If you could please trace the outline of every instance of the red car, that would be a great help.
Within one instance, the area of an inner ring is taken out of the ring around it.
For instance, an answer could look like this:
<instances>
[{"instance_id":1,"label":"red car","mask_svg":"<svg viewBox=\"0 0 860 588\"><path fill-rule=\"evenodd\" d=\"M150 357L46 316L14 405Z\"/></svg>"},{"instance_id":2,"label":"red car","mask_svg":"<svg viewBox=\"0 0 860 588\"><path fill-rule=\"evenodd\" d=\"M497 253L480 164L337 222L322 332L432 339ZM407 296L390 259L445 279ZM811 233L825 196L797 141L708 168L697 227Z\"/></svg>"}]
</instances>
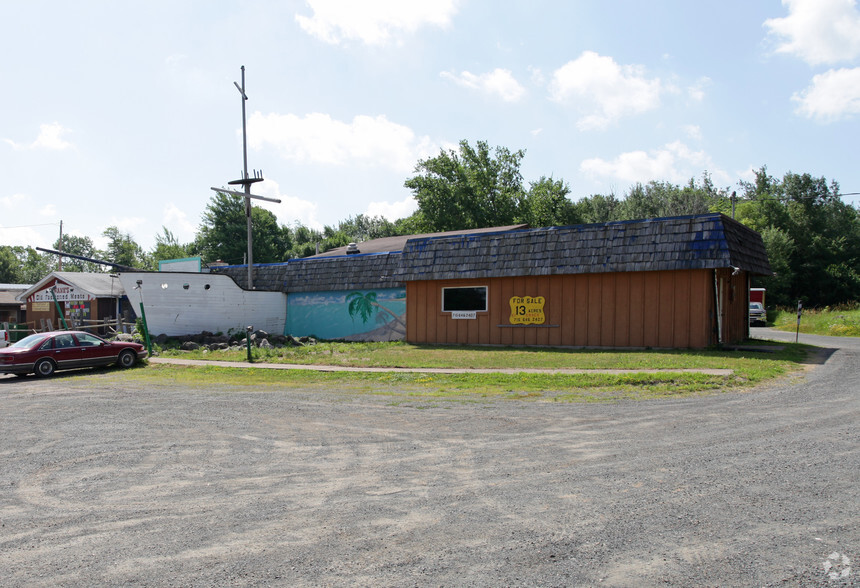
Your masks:
<instances>
[{"instance_id":1,"label":"red car","mask_svg":"<svg viewBox=\"0 0 860 588\"><path fill-rule=\"evenodd\" d=\"M32 372L41 377L48 377L58 370L115 364L127 369L148 355L144 346L136 342L108 341L89 333L77 331L58 331L30 335L0 350L0 374L14 374L22 376Z\"/></svg>"}]
</instances>

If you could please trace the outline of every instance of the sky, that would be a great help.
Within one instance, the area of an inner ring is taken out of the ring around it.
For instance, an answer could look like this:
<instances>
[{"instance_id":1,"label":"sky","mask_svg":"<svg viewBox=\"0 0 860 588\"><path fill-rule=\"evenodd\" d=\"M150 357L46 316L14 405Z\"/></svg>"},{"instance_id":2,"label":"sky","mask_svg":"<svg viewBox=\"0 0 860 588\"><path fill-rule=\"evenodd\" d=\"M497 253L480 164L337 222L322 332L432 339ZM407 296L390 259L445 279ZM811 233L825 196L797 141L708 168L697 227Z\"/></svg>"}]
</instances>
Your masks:
<instances>
[{"instance_id":1,"label":"sky","mask_svg":"<svg viewBox=\"0 0 860 588\"><path fill-rule=\"evenodd\" d=\"M572 201L595 194L625 195L634 184L653 180L684 184L707 173L718 188L735 188L763 166L778 179L789 171L837 181L843 193L860 192L857 139L860 127L860 10L854 0L669 0L645 2L638 0L400 0L94 1L0 0L4 27L0 45L0 245L51 246L62 233L90 237L98 247L105 247L104 229L114 225L149 251L166 228L181 242L191 242L214 191L243 175L241 68L245 67L248 168L263 172L252 193L283 202L254 201L275 213L280 224L321 228L360 214L398 219L412 213L417 205L403 182L413 175L416 163L466 140L525 151L521 169L526 185L544 176L567 181ZM842 197L856 205L858 195Z\"/></svg>"}]
</instances>

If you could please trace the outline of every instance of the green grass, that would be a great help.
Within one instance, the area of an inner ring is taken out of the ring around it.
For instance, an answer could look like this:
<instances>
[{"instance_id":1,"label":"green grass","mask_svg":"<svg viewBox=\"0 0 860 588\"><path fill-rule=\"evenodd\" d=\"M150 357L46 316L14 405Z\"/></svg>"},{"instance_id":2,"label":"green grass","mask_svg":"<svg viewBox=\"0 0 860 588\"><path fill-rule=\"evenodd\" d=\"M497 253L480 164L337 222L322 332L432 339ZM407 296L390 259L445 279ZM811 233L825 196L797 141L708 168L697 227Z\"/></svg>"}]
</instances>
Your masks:
<instances>
[{"instance_id":1,"label":"green grass","mask_svg":"<svg viewBox=\"0 0 860 588\"><path fill-rule=\"evenodd\" d=\"M252 349L255 362L363 367L498 369L512 368L519 369L672 369L724 368L726 359L741 360L737 352L713 350L588 350L578 349L416 345L402 342L380 343L343 343L331 342L308 346L277 349ZM192 351L164 350L161 356L218 361L247 361L247 349L235 351ZM787 350L788 354L796 357L798 353ZM754 340L753 345L763 343Z\"/></svg>"},{"instance_id":2,"label":"green grass","mask_svg":"<svg viewBox=\"0 0 860 588\"><path fill-rule=\"evenodd\" d=\"M860 310L856 303L837 308L813 309L804 309L801 316L800 333L833 336L843 336L860 337ZM796 309L778 309L768 312L768 318L773 321L773 328L788 331L795 331L797 327L797 314Z\"/></svg>"},{"instance_id":3,"label":"green grass","mask_svg":"<svg viewBox=\"0 0 860 588\"><path fill-rule=\"evenodd\" d=\"M610 402L681 397L742 390L797 371L807 359L810 347L785 343L782 351L774 352L709 350L703 351L612 351L433 346L421 346L402 343L323 343L315 346L268 352L255 351L256 362L388 367L426 367L542 369L572 368L601 370L610 369L635 370L623 373L598 372L579 374L525 373L474 373L440 374L398 372L368 373L342 372L321 372L308 369L277 370L222 367L215 361L204 367L152 364L146 369L124 372L122 376L154 386L179 383L190 388L249 389L276 391L290 390L335 395L347 399L360 396L378 398L390 404L422 405L444 402L528 401L561 402ZM245 361L247 354L243 352L169 352L165 356ZM712 375L671 370L719 368L732 370L732 375ZM644 369L662 369L657 373L635 372ZM766 343L755 340L752 346Z\"/></svg>"}]
</instances>

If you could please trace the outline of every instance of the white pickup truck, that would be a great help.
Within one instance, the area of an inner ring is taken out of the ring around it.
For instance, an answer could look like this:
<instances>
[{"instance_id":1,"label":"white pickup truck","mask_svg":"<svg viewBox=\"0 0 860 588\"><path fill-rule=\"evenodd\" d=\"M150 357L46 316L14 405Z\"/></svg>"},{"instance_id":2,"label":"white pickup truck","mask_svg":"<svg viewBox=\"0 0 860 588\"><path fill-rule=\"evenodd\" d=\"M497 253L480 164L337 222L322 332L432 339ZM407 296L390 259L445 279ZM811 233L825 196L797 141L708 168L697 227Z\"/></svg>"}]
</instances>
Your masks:
<instances>
[{"instance_id":1,"label":"white pickup truck","mask_svg":"<svg viewBox=\"0 0 860 588\"><path fill-rule=\"evenodd\" d=\"M0 348L4 348L10 344L8 331L4 330L0 330Z\"/></svg>"}]
</instances>

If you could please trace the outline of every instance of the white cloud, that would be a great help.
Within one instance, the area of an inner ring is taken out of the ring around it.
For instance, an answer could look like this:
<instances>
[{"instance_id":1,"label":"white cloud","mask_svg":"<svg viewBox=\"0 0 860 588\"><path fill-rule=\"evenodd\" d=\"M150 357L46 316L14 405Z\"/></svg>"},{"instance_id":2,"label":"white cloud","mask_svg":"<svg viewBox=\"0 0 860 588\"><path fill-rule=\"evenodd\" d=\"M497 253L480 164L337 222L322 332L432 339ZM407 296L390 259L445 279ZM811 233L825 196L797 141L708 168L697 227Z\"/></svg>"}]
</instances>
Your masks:
<instances>
[{"instance_id":1,"label":"white cloud","mask_svg":"<svg viewBox=\"0 0 860 588\"><path fill-rule=\"evenodd\" d=\"M457 10L457 0L365 0L358 2L354 0L306 0L313 13L312 17L296 14L295 18L303 30L309 34L331 44L338 44L345 40L358 40L368 45L384 45L394 40L399 41L404 33L411 34L423 26L447 27Z\"/></svg>"},{"instance_id":2,"label":"white cloud","mask_svg":"<svg viewBox=\"0 0 860 588\"><path fill-rule=\"evenodd\" d=\"M693 139L698 140L702 140L702 135L701 128L697 125L691 125L693 124L684 126L684 131L686 135Z\"/></svg>"},{"instance_id":3,"label":"white cloud","mask_svg":"<svg viewBox=\"0 0 860 588\"><path fill-rule=\"evenodd\" d=\"M702 101L705 97L705 90L711 83L711 79L707 77L701 77L696 83L688 87L687 91L690 98L696 101Z\"/></svg>"},{"instance_id":4,"label":"white cloud","mask_svg":"<svg viewBox=\"0 0 860 588\"><path fill-rule=\"evenodd\" d=\"M389 202L385 201L377 202L371 202L366 210L365 215L371 217L380 216L392 221L407 217L417 210L418 204L412 196L410 196L399 202Z\"/></svg>"},{"instance_id":5,"label":"white cloud","mask_svg":"<svg viewBox=\"0 0 860 588\"><path fill-rule=\"evenodd\" d=\"M52 203L48 203L41 207L37 212L40 216L52 218L56 218L58 216L58 212L56 206Z\"/></svg>"},{"instance_id":6,"label":"white cloud","mask_svg":"<svg viewBox=\"0 0 860 588\"><path fill-rule=\"evenodd\" d=\"M578 59L569 62L554 72L549 87L551 99L561 103L573 102L582 110L588 113L577 122L579 130L602 129L625 116L638 114L658 107L663 89L659 78L647 79L643 67L635 65L620 65L610 58L587 50Z\"/></svg>"},{"instance_id":7,"label":"white cloud","mask_svg":"<svg viewBox=\"0 0 860 588\"><path fill-rule=\"evenodd\" d=\"M34 246L46 247L50 246L51 241L35 229L31 227L26 227L4 228L0 227L0 243L7 246L35 247Z\"/></svg>"},{"instance_id":8,"label":"white cloud","mask_svg":"<svg viewBox=\"0 0 860 588\"><path fill-rule=\"evenodd\" d=\"M517 81L509 70L497 68L490 72L478 75L465 71L458 75L448 72L442 72L441 76L451 80L464 87L500 97L503 101L515 102L521 99L525 93L525 88Z\"/></svg>"},{"instance_id":9,"label":"white cloud","mask_svg":"<svg viewBox=\"0 0 860 588\"><path fill-rule=\"evenodd\" d=\"M824 122L829 122L837 120L847 115L860 113L860 68L833 70L814 76L811 85L800 93L796 93L791 99L798 103L797 113Z\"/></svg>"},{"instance_id":10,"label":"white cloud","mask_svg":"<svg viewBox=\"0 0 860 588\"><path fill-rule=\"evenodd\" d=\"M857 9L856 0L783 0L783 5L788 7L789 14L785 17L769 19L764 22L764 26L769 29L771 34L781 39L776 48L776 52L794 55L812 65L850 60L860 55L860 13Z\"/></svg>"},{"instance_id":11,"label":"white cloud","mask_svg":"<svg viewBox=\"0 0 860 588\"><path fill-rule=\"evenodd\" d=\"M257 200L253 201L254 206L259 206L273 212L280 224L291 226L298 223L313 229L320 230L324 229L324 224L317 217L318 209L317 204L307 200L281 193L279 185L276 181L267 178L264 182L254 185L254 193L269 198L280 199L282 203L276 203Z\"/></svg>"},{"instance_id":12,"label":"white cloud","mask_svg":"<svg viewBox=\"0 0 860 588\"><path fill-rule=\"evenodd\" d=\"M72 146L72 144L64 140L62 136L67 133L72 132L55 121L54 123L40 125L40 132L37 138L31 144L20 144L15 142L10 139L4 139L5 142L9 144L16 150L34 149L63 150Z\"/></svg>"},{"instance_id":13,"label":"white cloud","mask_svg":"<svg viewBox=\"0 0 860 588\"><path fill-rule=\"evenodd\" d=\"M269 145L280 151L283 158L297 162L335 165L345 165L349 164L388 167L399 172L408 172L413 169L416 161L438 150L427 137L417 137L410 128L390 121L384 116L357 116L349 123L334 120L327 114L313 113L301 118L293 114L281 115L273 113L265 116L256 111L248 121L249 146L257 150Z\"/></svg>"},{"instance_id":14,"label":"white cloud","mask_svg":"<svg viewBox=\"0 0 860 588\"><path fill-rule=\"evenodd\" d=\"M637 182L646 183L652 180L676 183L686 183L690 178L700 176L702 172L708 171L716 183L728 183L728 174L715 168L713 161L704 151L694 151L680 141L675 141L660 148L647 152L639 150L620 154L612 162L597 157L585 160L580 164L580 170L591 177L635 183Z\"/></svg>"},{"instance_id":15,"label":"white cloud","mask_svg":"<svg viewBox=\"0 0 860 588\"><path fill-rule=\"evenodd\" d=\"M59 224L54 222L40 222L31 215L34 211L41 216L49 209L53 209L53 205L47 205L43 208L37 210L32 198L29 194L15 193L0 198L0 245L40 247L51 247L58 234ZM54 221L55 216L49 220Z\"/></svg>"},{"instance_id":16,"label":"white cloud","mask_svg":"<svg viewBox=\"0 0 860 588\"><path fill-rule=\"evenodd\" d=\"M131 236L133 240L137 241L135 231L139 229L146 224L147 219L142 217L111 217L99 231L99 235L109 227L116 227L123 235L127 234ZM107 244L107 239L104 239L104 248Z\"/></svg>"},{"instance_id":17,"label":"white cloud","mask_svg":"<svg viewBox=\"0 0 860 588\"><path fill-rule=\"evenodd\" d=\"M23 209L23 205L30 201L30 197L21 193L17 193L8 196L0 197L0 203L7 213L10 213L17 209Z\"/></svg>"},{"instance_id":18,"label":"white cloud","mask_svg":"<svg viewBox=\"0 0 860 588\"><path fill-rule=\"evenodd\" d=\"M195 235L197 227L189 220L186 213L173 203L171 202L164 207L162 215L162 225L168 229L181 242L191 241Z\"/></svg>"}]
</instances>

